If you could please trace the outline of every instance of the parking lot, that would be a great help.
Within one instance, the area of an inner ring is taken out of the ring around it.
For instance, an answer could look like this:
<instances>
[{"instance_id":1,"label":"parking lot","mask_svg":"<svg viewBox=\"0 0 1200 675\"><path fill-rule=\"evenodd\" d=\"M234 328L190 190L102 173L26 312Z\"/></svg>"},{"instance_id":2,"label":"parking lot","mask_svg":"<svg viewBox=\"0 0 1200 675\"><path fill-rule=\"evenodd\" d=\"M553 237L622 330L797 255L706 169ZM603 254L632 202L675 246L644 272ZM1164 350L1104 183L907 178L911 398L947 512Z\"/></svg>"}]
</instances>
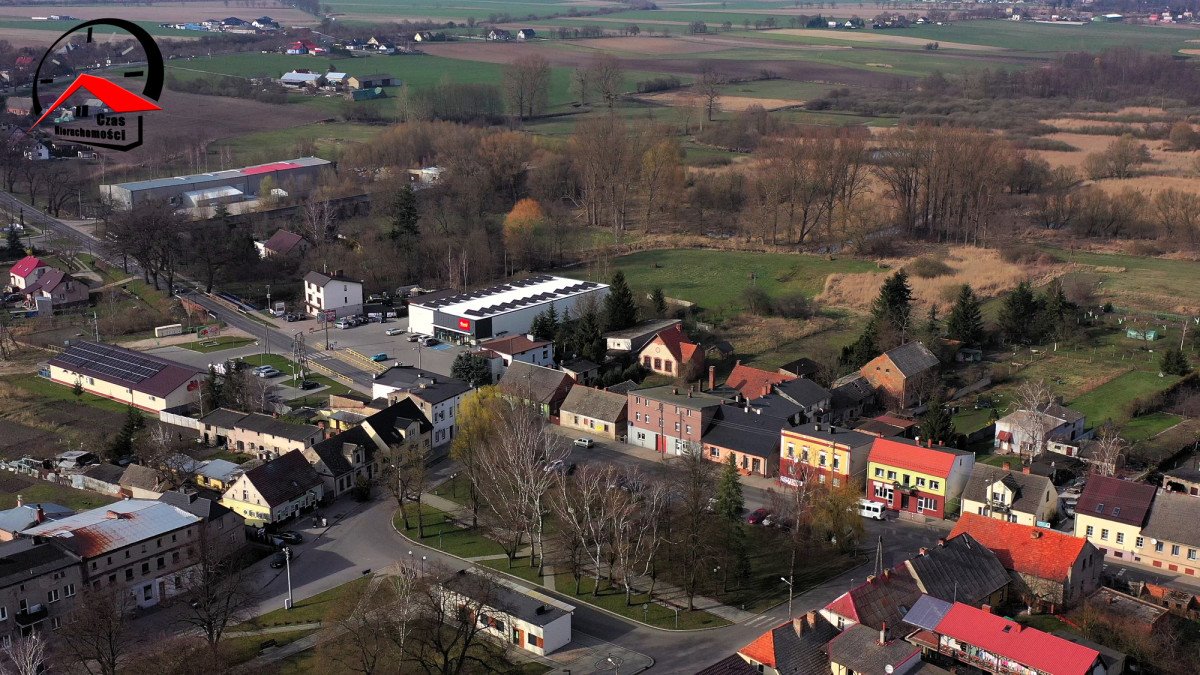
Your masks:
<instances>
[{"instance_id":1,"label":"parking lot","mask_svg":"<svg viewBox=\"0 0 1200 675\"><path fill-rule=\"evenodd\" d=\"M333 349L351 349L367 357L382 353L387 355L386 363L399 362L406 365L416 366L436 374L449 376L452 364L456 356L469 348L440 343L431 347L420 347L409 340L407 316L380 323L370 323L346 329L328 328L328 338ZM324 349L325 329L313 330L315 336L307 341L314 354ZM385 335L386 331L394 328L403 329L407 332L394 336ZM316 321L306 322L313 324L304 328L316 328ZM302 325L294 322L293 326Z\"/></svg>"}]
</instances>

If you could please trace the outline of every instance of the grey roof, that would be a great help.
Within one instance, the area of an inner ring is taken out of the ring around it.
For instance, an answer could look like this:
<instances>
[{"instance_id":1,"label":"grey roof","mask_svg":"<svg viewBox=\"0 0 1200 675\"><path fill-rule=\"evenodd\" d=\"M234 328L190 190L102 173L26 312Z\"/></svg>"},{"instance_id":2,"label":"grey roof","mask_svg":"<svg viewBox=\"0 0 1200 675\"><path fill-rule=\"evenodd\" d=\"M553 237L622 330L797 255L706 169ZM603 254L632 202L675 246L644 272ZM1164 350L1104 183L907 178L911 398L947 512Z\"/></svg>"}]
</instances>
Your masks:
<instances>
[{"instance_id":1,"label":"grey roof","mask_svg":"<svg viewBox=\"0 0 1200 675\"><path fill-rule=\"evenodd\" d=\"M221 459L213 459L203 463L196 469L196 473L207 478L220 480L224 482L230 479L233 475L242 471L241 467L236 463Z\"/></svg>"},{"instance_id":2,"label":"grey roof","mask_svg":"<svg viewBox=\"0 0 1200 675\"><path fill-rule=\"evenodd\" d=\"M939 365L938 359L919 341L912 341L894 348L883 354L890 359L905 377L911 377Z\"/></svg>"},{"instance_id":3,"label":"grey roof","mask_svg":"<svg viewBox=\"0 0 1200 675\"><path fill-rule=\"evenodd\" d=\"M703 444L729 449L759 457L777 459L779 455L781 429L790 425L783 419L751 411L747 412L744 408L732 405L721 405L708 428L704 432L701 440Z\"/></svg>"},{"instance_id":4,"label":"grey roof","mask_svg":"<svg viewBox=\"0 0 1200 675\"><path fill-rule=\"evenodd\" d=\"M407 366L393 366L373 380L382 385L407 392L423 401L434 404L459 396L471 390L470 385L464 381L447 376L435 375Z\"/></svg>"},{"instance_id":5,"label":"grey roof","mask_svg":"<svg viewBox=\"0 0 1200 675\"><path fill-rule=\"evenodd\" d=\"M247 167L213 172L122 183L113 186L132 191L136 191L173 186L182 186L205 183L212 181L229 180L260 173L263 167L278 165L295 165L287 168L294 168L331 165L330 161L315 157L301 157L292 159Z\"/></svg>"},{"instance_id":6,"label":"grey roof","mask_svg":"<svg viewBox=\"0 0 1200 675\"><path fill-rule=\"evenodd\" d=\"M307 491L322 484L321 478L299 450L293 450L248 471L244 477L249 480L268 505L273 507L290 501L302 495Z\"/></svg>"},{"instance_id":7,"label":"grey roof","mask_svg":"<svg viewBox=\"0 0 1200 675\"><path fill-rule=\"evenodd\" d=\"M630 394L643 397L651 400L658 401L692 409L697 409L720 405L727 399L704 392L691 392L685 387L680 387L676 385L665 385L656 387L634 390Z\"/></svg>"},{"instance_id":8,"label":"grey roof","mask_svg":"<svg viewBox=\"0 0 1200 675\"><path fill-rule=\"evenodd\" d=\"M625 381L612 385L606 388L607 391L624 395L628 394L629 392L637 389L640 385L632 380L625 380Z\"/></svg>"},{"instance_id":9,"label":"grey roof","mask_svg":"<svg viewBox=\"0 0 1200 675\"><path fill-rule=\"evenodd\" d=\"M353 466L345 455L347 445L360 447L374 450L374 443L367 432L360 426L348 430L313 445L309 450L318 456L326 468L333 477L341 476L353 471Z\"/></svg>"},{"instance_id":10,"label":"grey roof","mask_svg":"<svg viewBox=\"0 0 1200 675\"><path fill-rule=\"evenodd\" d=\"M680 323L680 319L667 319L665 320L648 320L640 322L633 327L604 333L605 339L630 339L633 351L638 351L659 332Z\"/></svg>"},{"instance_id":11,"label":"grey roof","mask_svg":"<svg viewBox=\"0 0 1200 675\"><path fill-rule=\"evenodd\" d=\"M66 550L47 542L39 543L32 539L17 539L9 542L0 543L0 589L64 568L79 564L79 557Z\"/></svg>"},{"instance_id":12,"label":"grey roof","mask_svg":"<svg viewBox=\"0 0 1200 675\"><path fill-rule=\"evenodd\" d=\"M472 599L495 611L503 612L535 626L545 626L562 617L573 613L575 608L533 590L526 589L506 580L465 570L461 570L440 582L441 586L455 593Z\"/></svg>"},{"instance_id":13,"label":"grey roof","mask_svg":"<svg viewBox=\"0 0 1200 675\"><path fill-rule=\"evenodd\" d=\"M1152 538L1200 547L1200 528L1196 527L1198 517L1200 517L1200 500L1188 495L1163 491L1157 495L1151 508L1147 523L1142 529L1142 535L1147 538Z\"/></svg>"},{"instance_id":14,"label":"grey roof","mask_svg":"<svg viewBox=\"0 0 1200 675\"><path fill-rule=\"evenodd\" d=\"M30 503L0 512L0 531L15 533L37 524L37 509L41 507L44 518L48 520L56 520L73 515L74 511L64 506L48 502L38 504Z\"/></svg>"},{"instance_id":15,"label":"grey roof","mask_svg":"<svg viewBox=\"0 0 1200 675\"><path fill-rule=\"evenodd\" d=\"M1044 412L1052 416L1063 420L1072 424L1085 418L1084 414L1072 409L1057 403L1053 403L1045 408Z\"/></svg>"},{"instance_id":16,"label":"grey roof","mask_svg":"<svg viewBox=\"0 0 1200 675\"><path fill-rule=\"evenodd\" d=\"M792 675L808 675L829 670L829 666L825 651L826 645L838 635L838 629L820 614L814 613L810 615L803 615L773 628L770 632L771 645L775 658L775 670L781 674ZM811 615L812 625L808 623ZM797 622L801 624L798 632Z\"/></svg>"},{"instance_id":17,"label":"grey roof","mask_svg":"<svg viewBox=\"0 0 1200 675\"><path fill-rule=\"evenodd\" d=\"M989 596L1007 585L1010 579L1004 566L993 552L975 540L967 533L963 533L904 562L922 592L948 602L962 602L974 605L985 601Z\"/></svg>"},{"instance_id":18,"label":"grey roof","mask_svg":"<svg viewBox=\"0 0 1200 675\"><path fill-rule=\"evenodd\" d=\"M696 675L758 675L758 670L742 658L736 652L707 667L697 672Z\"/></svg>"},{"instance_id":19,"label":"grey roof","mask_svg":"<svg viewBox=\"0 0 1200 675\"><path fill-rule=\"evenodd\" d=\"M847 407L847 404L855 404L863 402L873 396L874 391L869 381L859 373L853 373L836 380L831 391L832 404L835 408L840 407Z\"/></svg>"},{"instance_id":20,"label":"grey roof","mask_svg":"<svg viewBox=\"0 0 1200 675\"><path fill-rule=\"evenodd\" d=\"M851 448L870 446L877 436L866 434L844 427L818 423L806 423L795 427L794 432L807 436L842 445Z\"/></svg>"},{"instance_id":21,"label":"grey roof","mask_svg":"<svg viewBox=\"0 0 1200 675\"><path fill-rule=\"evenodd\" d=\"M83 471L83 475L95 480L116 485L124 472L124 468L122 467L107 463L101 463L89 467Z\"/></svg>"},{"instance_id":22,"label":"grey roof","mask_svg":"<svg viewBox=\"0 0 1200 675\"><path fill-rule=\"evenodd\" d=\"M814 361L806 357L802 357L779 367L778 371L782 373L787 373L799 377L811 377L819 372L820 366Z\"/></svg>"},{"instance_id":23,"label":"grey roof","mask_svg":"<svg viewBox=\"0 0 1200 675\"><path fill-rule=\"evenodd\" d=\"M222 408L218 408L200 418L198 421L206 425L221 428L232 429L248 413Z\"/></svg>"},{"instance_id":24,"label":"grey roof","mask_svg":"<svg viewBox=\"0 0 1200 675\"><path fill-rule=\"evenodd\" d=\"M822 401L829 399L831 395L829 390L808 379L798 378L775 385L775 390L781 395L806 409L814 407Z\"/></svg>"},{"instance_id":25,"label":"grey roof","mask_svg":"<svg viewBox=\"0 0 1200 675\"><path fill-rule=\"evenodd\" d=\"M508 394L527 400L544 403L552 402L560 393L565 398L567 389L572 381L569 375L562 371L515 360L508 367L498 383L498 388Z\"/></svg>"},{"instance_id":26,"label":"grey roof","mask_svg":"<svg viewBox=\"0 0 1200 675\"><path fill-rule=\"evenodd\" d=\"M1190 482L1200 482L1200 469L1187 466L1182 466L1165 472L1166 476Z\"/></svg>"},{"instance_id":27,"label":"grey roof","mask_svg":"<svg viewBox=\"0 0 1200 675\"><path fill-rule=\"evenodd\" d=\"M930 595L922 595L903 618L904 622L915 627L933 631L953 606L952 603Z\"/></svg>"},{"instance_id":28,"label":"grey roof","mask_svg":"<svg viewBox=\"0 0 1200 675\"><path fill-rule=\"evenodd\" d=\"M307 282L322 288L332 281L338 281L346 283L350 283L361 284L361 281L338 275L328 275L320 272L310 271L303 277L303 281Z\"/></svg>"},{"instance_id":29,"label":"grey roof","mask_svg":"<svg viewBox=\"0 0 1200 675\"><path fill-rule=\"evenodd\" d=\"M203 497L195 493L185 493L177 491L168 491L159 496L159 501L169 504L198 517L207 522L221 517L233 511L222 505L216 500Z\"/></svg>"},{"instance_id":30,"label":"grey roof","mask_svg":"<svg viewBox=\"0 0 1200 675\"><path fill-rule=\"evenodd\" d=\"M624 416L629 398L625 394L606 391L576 384L571 389L561 406L564 415L568 412L586 415L596 419L613 422Z\"/></svg>"},{"instance_id":31,"label":"grey roof","mask_svg":"<svg viewBox=\"0 0 1200 675\"><path fill-rule=\"evenodd\" d=\"M249 413L236 424L238 428L254 431L260 433L284 438L295 441L305 441L320 433L322 429L313 425L295 423L260 413Z\"/></svg>"},{"instance_id":32,"label":"grey roof","mask_svg":"<svg viewBox=\"0 0 1200 675\"><path fill-rule=\"evenodd\" d=\"M1037 514L1047 492L1054 494L1053 485L1049 478L1032 474L1026 474L1020 471L1009 470L977 462L962 495L963 499L986 503L990 501L989 487L997 481L1001 481L1015 492L1015 499L1010 506L1013 511Z\"/></svg>"},{"instance_id":33,"label":"grey roof","mask_svg":"<svg viewBox=\"0 0 1200 675\"><path fill-rule=\"evenodd\" d=\"M169 504L151 500L132 499L118 502L80 513L58 521L46 523L24 531L25 536L53 537L60 543L84 558L90 558L200 522L200 518Z\"/></svg>"},{"instance_id":34,"label":"grey roof","mask_svg":"<svg viewBox=\"0 0 1200 675\"><path fill-rule=\"evenodd\" d=\"M914 659L919 660L920 648L899 638L894 638L882 644L879 643L880 632L863 624L855 624L831 641L827 647L830 662L849 668L852 672L876 675L884 673L888 665L895 667Z\"/></svg>"},{"instance_id":35,"label":"grey roof","mask_svg":"<svg viewBox=\"0 0 1200 675\"><path fill-rule=\"evenodd\" d=\"M578 358L563 362L559 365L565 370L577 373L585 373L599 368L601 366L583 358Z\"/></svg>"},{"instance_id":36,"label":"grey roof","mask_svg":"<svg viewBox=\"0 0 1200 675\"><path fill-rule=\"evenodd\" d=\"M798 421L802 418L803 408L786 398L778 394L772 394L751 400L747 403L753 410L761 414L784 420Z\"/></svg>"}]
</instances>

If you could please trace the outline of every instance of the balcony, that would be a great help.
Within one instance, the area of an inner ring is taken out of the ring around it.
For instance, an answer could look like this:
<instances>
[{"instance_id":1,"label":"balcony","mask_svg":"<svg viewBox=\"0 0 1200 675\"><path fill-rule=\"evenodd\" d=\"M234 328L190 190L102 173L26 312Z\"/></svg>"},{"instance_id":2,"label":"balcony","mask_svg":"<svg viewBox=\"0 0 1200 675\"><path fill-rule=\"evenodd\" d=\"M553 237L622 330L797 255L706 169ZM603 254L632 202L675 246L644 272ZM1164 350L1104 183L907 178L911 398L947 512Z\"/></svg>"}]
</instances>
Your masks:
<instances>
[{"instance_id":1,"label":"balcony","mask_svg":"<svg viewBox=\"0 0 1200 675\"><path fill-rule=\"evenodd\" d=\"M34 625L46 619L48 615L48 608L42 604L33 604L26 609L18 612L14 615L14 620L19 627L26 627Z\"/></svg>"}]
</instances>

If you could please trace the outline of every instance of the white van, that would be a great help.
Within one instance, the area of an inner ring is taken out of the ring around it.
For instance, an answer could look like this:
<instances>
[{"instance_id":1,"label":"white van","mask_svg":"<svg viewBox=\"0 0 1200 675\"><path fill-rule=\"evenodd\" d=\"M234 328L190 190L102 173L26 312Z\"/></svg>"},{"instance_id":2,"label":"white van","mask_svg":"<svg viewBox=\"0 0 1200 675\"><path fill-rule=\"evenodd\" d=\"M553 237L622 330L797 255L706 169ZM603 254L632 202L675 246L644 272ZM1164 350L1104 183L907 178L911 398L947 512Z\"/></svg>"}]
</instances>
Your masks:
<instances>
[{"instance_id":1,"label":"white van","mask_svg":"<svg viewBox=\"0 0 1200 675\"><path fill-rule=\"evenodd\" d=\"M884 504L866 499L860 499L858 511L861 517L877 520L885 520L885 513Z\"/></svg>"}]
</instances>

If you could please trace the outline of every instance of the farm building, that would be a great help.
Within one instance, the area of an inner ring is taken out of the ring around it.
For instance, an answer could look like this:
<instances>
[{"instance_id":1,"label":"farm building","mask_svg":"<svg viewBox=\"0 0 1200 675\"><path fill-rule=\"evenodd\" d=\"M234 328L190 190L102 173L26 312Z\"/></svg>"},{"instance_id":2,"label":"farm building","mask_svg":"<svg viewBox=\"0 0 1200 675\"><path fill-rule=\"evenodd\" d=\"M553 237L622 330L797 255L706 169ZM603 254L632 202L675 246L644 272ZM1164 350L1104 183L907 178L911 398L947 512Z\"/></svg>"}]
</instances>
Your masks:
<instances>
[{"instance_id":1,"label":"farm building","mask_svg":"<svg viewBox=\"0 0 1200 675\"><path fill-rule=\"evenodd\" d=\"M318 73L295 71L291 71L282 75L279 80L281 85L302 88L310 86L321 86L325 79L325 75Z\"/></svg>"},{"instance_id":2,"label":"farm building","mask_svg":"<svg viewBox=\"0 0 1200 675\"><path fill-rule=\"evenodd\" d=\"M410 331L457 343L472 343L495 336L528 333L535 317L552 306L560 317L568 310L574 316L579 316L578 306L588 297L598 303L607 296L609 285L545 275L536 275L531 277L474 291L431 294L413 301L409 309Z\"/></svg>"},{"instance_id":3,"label":"farm building","mask_svg":"<svg viewBox=\"0 0 1200 675\"><path fill-rule=\"evenodd\" d=\"M231 194L226 189L218 194L213 192L228 188L239 192L239 201L256 196L264 180L270 176L275 185L291 194L295 191L303 192L318 181L323 171L332 166L329 161L314 157L303 157L289 160L229 170L100 186L101 193L111 199L116 207L128 209L137 204L150 199L166 200L177 207L184 208L209 204L214 199L224 203L231 201Z\"/></svg>"},{"instance_id":4,"label":"farm building","mask_svg":"<svg viewBox=\"0 0 1200 675\"><path fill-rule=\"evenodd\" d=\"M63 352L48 361L49 380L71 388L78 383L84 391L153 412L194 402L199 395L200 381L204 375L197 369L164 359L112 345L81 341L72 344Z\"/></svg>"},{"instance_id":5,"label":"farm building","mask_svg":"<svg viewBox=\"0 0 1200 675\"><path fill-rule=\"evenodd\" d=\"M400 81L392 76L387 74L370 74L372 75L354 76L346 77L345 83L352 89L371 89L379 87L399 86Z\"/></svg>"}]
</instances>

